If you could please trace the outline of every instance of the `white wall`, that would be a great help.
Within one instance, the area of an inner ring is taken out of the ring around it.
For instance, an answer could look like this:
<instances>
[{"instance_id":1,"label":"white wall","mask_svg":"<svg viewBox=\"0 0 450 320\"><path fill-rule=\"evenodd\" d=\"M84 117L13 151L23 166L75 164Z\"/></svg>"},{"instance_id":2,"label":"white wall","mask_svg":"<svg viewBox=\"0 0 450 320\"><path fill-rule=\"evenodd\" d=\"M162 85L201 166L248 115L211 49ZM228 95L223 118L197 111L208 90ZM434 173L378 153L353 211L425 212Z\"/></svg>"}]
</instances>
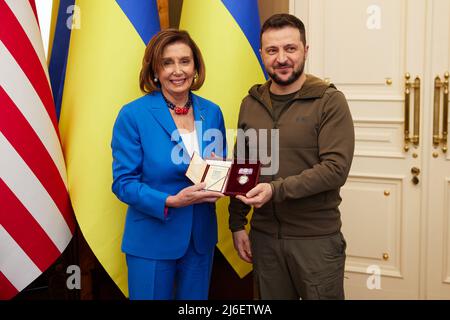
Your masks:
<instances>
[{"instance_id":1,"label":"white wall","mask_svg":"<svg viewBox=\"0 0 450 320\"><path fill-rule=\"evenodd\" d=\"M47 55L49 39L50 25L51 20L52 0L35 0L37 9L40 26L44 45L45 53L47 57Z\"/></svg>"}]
</instances>

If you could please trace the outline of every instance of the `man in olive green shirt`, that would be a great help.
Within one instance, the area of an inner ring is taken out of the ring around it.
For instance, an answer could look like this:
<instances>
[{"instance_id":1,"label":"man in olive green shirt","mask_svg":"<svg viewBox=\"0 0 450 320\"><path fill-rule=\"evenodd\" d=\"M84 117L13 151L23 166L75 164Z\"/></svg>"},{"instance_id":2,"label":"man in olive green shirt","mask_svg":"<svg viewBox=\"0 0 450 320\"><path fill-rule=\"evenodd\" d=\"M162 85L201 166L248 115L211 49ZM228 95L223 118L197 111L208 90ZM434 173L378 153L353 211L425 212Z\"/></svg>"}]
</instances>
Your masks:
<instances>
[{"instance_id":1,"label":"man in olive green shirt","mask_svg":"<svg viewBox=\"0 0 450 320\"><path fill-rule=\"evenodd\" d=\"M258 290L257 295L263 299L344 299L343 286L346 244L341 231L341 221L338 207L341 201L339 192L349 173L354 151L354 131L352 119L345 96L332 85L328 84L316 77L304 73L304 67L308 52L304 25L297 17L286 14L278 14L269 18L264 24L261 31L261 56L270 79L265 84L252 87L242 103L239 116L238 128L244 130L279 129L278 149L270 150L272 145L266 146L272 159L277 156L279 163L278 170L268 175L262 173L258 184L244 196L237 196L230 201L230 228L233 233L234 245L240 257L254 266L254 277ZM246 233L247 215L252 205L255 209L252 219L250 236ZM246 145L246 150L261 147Z\"/></svg>"}]
</instances>

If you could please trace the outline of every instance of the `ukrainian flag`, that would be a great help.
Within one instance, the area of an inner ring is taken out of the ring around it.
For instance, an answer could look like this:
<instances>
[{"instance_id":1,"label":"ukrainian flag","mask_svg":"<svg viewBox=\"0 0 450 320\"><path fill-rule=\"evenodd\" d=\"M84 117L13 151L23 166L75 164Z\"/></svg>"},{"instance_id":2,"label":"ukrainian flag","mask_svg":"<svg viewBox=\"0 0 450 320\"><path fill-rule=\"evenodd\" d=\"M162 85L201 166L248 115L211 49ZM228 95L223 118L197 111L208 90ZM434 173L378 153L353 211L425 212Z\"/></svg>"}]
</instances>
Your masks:
<instances>
[{"instance_id":1,"label":"ukrainian flag","mask_svg":"<svg viewBox=\"0 0 450 320\"><path fill-rule=\"evenodd\" d=\"M78 223L86 240L100 262L125 295L128 295L125 257L120 248L124 226L126 206L118 200L111 191L112 177L112 158L110 145L113 125L119 110L126 103L142 95L139 88L139 74L146 45L151 38L160 28L156 0L79 0L71 1L61 0L54 3L53 31L54 43L51 52L50 67L53 61L56 65L53 75L54 93L62 92L61 110L59 123L62 143L67 167L69 192ZM73 28L67 32L67 25Z\"/></svg>"},{"instance_id":2,"label":"ukrainian flag","mask_svg":"<svg viewBox=\"0 0 450 320\"><path fill-rule=\"evenodd\" d=\"M206 64L207 75L205 83L199 91L200 95L220 105L224 115L226 127L230 129L236 129L240 104L253 84L266 82L259 53L259 40L260 24L257 0L184 0L182 10L180 28L188 31L201 50ZM237 255L233 246L231 233L228 228L228 198L218 202L219 243L218 247L241 278L251 271L251 265L242 261ZM227 150L232 150L234 138L228 136L229 145Z\"/></svg>"}]
</instances>

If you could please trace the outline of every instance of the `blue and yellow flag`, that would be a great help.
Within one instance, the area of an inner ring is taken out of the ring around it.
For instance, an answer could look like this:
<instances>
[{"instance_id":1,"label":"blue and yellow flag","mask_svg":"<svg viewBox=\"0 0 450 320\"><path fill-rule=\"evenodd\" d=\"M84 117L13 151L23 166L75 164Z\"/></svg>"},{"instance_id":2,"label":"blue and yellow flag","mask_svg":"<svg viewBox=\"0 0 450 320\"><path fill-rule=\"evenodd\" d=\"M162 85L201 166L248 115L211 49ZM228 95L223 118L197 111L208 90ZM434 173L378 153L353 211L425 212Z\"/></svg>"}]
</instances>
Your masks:
<instances>
[{"instance_id":1,"label":"blue and yellow flag","mask_svg":"<svg viewBox=\"0 0 450 320\"><path fill-rule=\"evenodd\" d=\"M156 0L79 0L71 1L61 0L54 3L54 19L52 31L55 40L51 52L51 58L59 57L57 71L66 68L59 124L64 153L67 166L69 192L78 223L87 242L100 262L125 295L128 295L125 257L120 248L124 226L126 206L117 199L111 190L112 178L112 158L110 146L113 125L119 110L126 103L142 95L139 88L139 74L146 45L151 38L160 28ZM62 85L62 76L55 75L54 82L55 95L62 91L58 86ZM64 48L69 43L65 62ZM71 26L70 34L64 29ZM70 42L66 39L70 35Z\"/></svg>"},{"instance_id":2,"label":"blue and yellow flag","mask_svg":"<svg viewBox=\"0 0 450 320\"><path fill-rule=\"evenodd\" d=\"M75 0L54 0L52 10L52 16L49 47L48 54L48 60L50 80L54 97L57 117L59 120L62 96L63 92L67 61L71 30L70 26L72 26L73 18L79 14L74 7ZM53 46L56 49L53 51Z\"/></svg>"},{"instance_id":3,"label":"blue and yellow flag","mask_svg":"<svg viewBox=\"0 0 450 320\"><path fill-rule=\"evenodd\" d=\"M251 86L257 83L263 83L265 78L259 53L259 40L260 24L257 0L238 1L234 0L184 0L182 10L180 28L188 31L201 50L205 61L207 74L205 83L199 92L200 95L220 105L224 115L226 127L231 130L236 128L240 104ZM219 242L218 247L241 278L251 271L251 265L240 260L233 247L231 233L228 228L228 197L218 203ZM228 151L233 149L233 140L229 135L228 140L229 144Z\"/></svg>"}]
</instances>

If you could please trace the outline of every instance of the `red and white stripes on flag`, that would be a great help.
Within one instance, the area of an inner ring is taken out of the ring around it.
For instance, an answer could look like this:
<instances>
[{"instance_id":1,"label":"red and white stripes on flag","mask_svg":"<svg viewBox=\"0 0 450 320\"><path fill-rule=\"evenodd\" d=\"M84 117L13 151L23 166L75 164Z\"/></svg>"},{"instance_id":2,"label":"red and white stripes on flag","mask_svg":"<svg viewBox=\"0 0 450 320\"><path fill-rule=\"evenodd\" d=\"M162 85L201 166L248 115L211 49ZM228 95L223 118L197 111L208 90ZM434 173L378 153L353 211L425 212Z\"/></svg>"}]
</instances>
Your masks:
<instances>
[{"instance_id":1,"label":"red and white stripes on flag","mask_svg":"<svg viewBox=\"0 0 450 320\"><path fill-rule=\"evenodd\" d=\"M27 286L43 272L59 257L70 241L75 228L75 223L67 191L66 172L59 136L55 110L37 17L34 0L0 0L0 170L0 299L10 299Z\"/></svg>"}]
</instances>

